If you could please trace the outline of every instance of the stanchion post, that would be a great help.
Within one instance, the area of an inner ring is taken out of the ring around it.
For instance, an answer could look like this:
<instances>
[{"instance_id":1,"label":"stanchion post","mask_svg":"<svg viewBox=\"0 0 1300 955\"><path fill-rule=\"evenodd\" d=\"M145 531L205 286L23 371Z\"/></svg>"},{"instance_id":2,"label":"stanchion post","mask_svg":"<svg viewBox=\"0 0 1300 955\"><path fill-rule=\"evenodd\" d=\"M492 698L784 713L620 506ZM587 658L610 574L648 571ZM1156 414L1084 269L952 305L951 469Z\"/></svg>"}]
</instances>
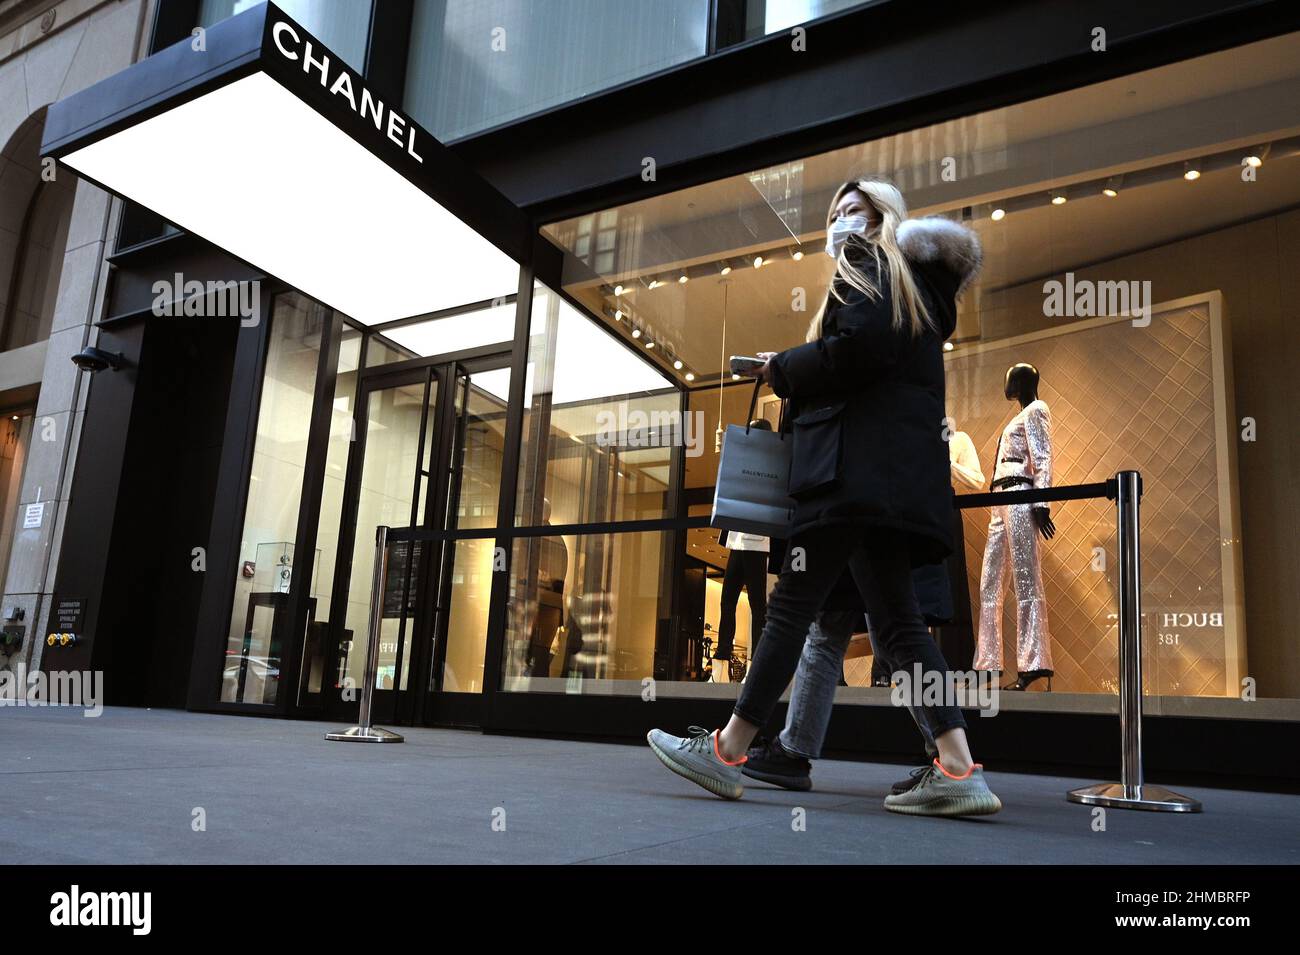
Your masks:
<instances>
[{"instance_id":1,"label":"stanchion post","mask_svg":"<svg viewBox=\"0 0 1300 955\"><path fill-rule=\"evenodd\" d=\"M379 643L383 616L384 589L387 571L387 549L388 526L381 525L376 528L376 551L372 579L370 616L366 659L364 667L359 710L359 724L344 730L327 733L325 739L333 741L356 741L385 743L402 742L403 738L400 734L371 725L371 715L373 692L377 676Z\"/></svg>"},{"instance_id":2,"label":"stanchion post","mask_svg":"<svg viewBox=\"0 0 1300 955\"><path fill-rule=\"evenodd\" d=\"M1202 807L1199 801L1144 782L1141 742L1143 684L1142 680L1140 518L1141 480L1138 471L1121 471L1116 475L1115 488L1118 565L1119 703L1122 741L1120 782L1099 784L1070 791L1067 800L1088 805L1175 812L1200 812Z\"/></svg>"}]
</instances>

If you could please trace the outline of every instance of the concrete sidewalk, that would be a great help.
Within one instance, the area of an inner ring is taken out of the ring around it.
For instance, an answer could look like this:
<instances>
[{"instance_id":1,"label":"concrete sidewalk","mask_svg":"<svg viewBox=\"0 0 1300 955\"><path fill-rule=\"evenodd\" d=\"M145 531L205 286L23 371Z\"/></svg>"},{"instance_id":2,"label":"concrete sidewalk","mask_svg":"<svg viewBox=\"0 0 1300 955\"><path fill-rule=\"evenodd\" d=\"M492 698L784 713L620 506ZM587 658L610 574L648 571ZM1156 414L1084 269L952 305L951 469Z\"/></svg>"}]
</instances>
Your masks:
<instances>
[{"instance_id":1,"label":"concrete sidewalk","mask_svg":"<svg viewBox=\"0 0 1300 955\"><path fill-rule=\"evenodd\" d=\"M1108 811L1105 832L1093 832L1091 809L1065 802L1065 790L1097 780L1005 774L990 766L988 781L1007 807L996 816L973 820L918 819L885 812L881 801L890 782L906 774L902 766L825 760L814 765L815 790L801 795L754 783L736 804L713 797L662 768L647 747L482 735L472 731L405 729L406 743L388 746L325 742L326 724L156 710L108 709L97 719L84 718L79 710L5 707L0 710L0 860L7 863L958 863L1207 864L1300 862L1300 796L1183 787L1207 807L1201 816ZM793 831L794 809L806 810L806 831ZM201 807L207 831L193 831L192 820ZM504 818L505 831L493 831L494 818Z\"/></svg>"}]
</instances>

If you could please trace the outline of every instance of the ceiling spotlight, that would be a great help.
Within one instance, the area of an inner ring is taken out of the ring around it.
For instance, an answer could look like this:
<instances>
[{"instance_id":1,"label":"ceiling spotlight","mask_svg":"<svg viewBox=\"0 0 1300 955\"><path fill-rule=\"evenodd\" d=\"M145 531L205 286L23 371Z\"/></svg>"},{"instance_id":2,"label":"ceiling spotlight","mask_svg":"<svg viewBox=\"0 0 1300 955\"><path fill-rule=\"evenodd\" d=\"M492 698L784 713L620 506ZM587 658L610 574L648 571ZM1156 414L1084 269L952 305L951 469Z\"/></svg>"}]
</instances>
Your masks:
<instances>
[{"instance_id":1,"label":"ceiling spotlight","mask_svg":"<svg viewBox=\"0 0 1300 955\"><path fill-rule=\"evenodd\" d=\"M732 373L731 377L733 381L738 380L740 380L741 375L734 373Z\"/></svg>"},{"instance_id":2,"label":"ceiling spotlight","mask_svg":"<svg viewBox=\"0 0 1300 955\"><path fill-rule=\"evenodd\" d=\"M800 249L796 249L791 256L794 261L801 261L804 256L804 252Z\"/></svg>"},{"instance_id":3,"label":"ceiling spotlight","mask_svg":"<svg viewBox=\"0 0 1300 955\"><path fill-rule=\"evenodd\" d=\"M673 366L675 370L680 370L683 366L683 362L679 359L673 361Z\"/></svg>"},{"instance_id":4,"label":"ceiling spotlight","mask_svg":"<svg viewBox=\"0 0 1300 955\"><path fill-rule=\"evenodd\" d=\"M658 287L663 284L660 280L656 279L652 279L648 284L647 288L652 290Z\"/></svg>"},{"instance_id":5,"label":"ceiling spotlight","mask_svg":"<svg viewBox=\"0 0 1300 955\"><path fill-rule=\"evenodd\" d=\"M648 350L655 348L655 342L652 340L646 340L645 346Z\"/></svg>"},{"instance_id":6,"label":"ceiling spotlight","mask_svg":"<svg viewBox=\"0 0 1300 955\"><path fill-rule=\"evenodd\" d=\"M753 263L753 267L756 269L761 267L764 263L764 259L761 255L754 257Z\"/></svg>"},{"instance_id":7,"label":"ceiling spotlight","mask_svg":"<svg viewBox=\"0 0 1300 955\"><path fill-rule=\"evenodd\" d=\"M943 349L945 352L949 352L953 350L955 346L951 341L945 341L943 345Z\"/></svg>"},{"instance_id":8,"label":"ceiling spotlight","mask_svg":"<svg viewBox=\"0 0 1300 955\"><path fill-rule=\"evenodd\" d=\"M1109 198L1113 198L1117 197L1119 190L1122 185L1123 179L1122 175L1108 177L1104 187L1101 193Z\"/></svg>"},{"instance_id":9,"label":"ceiling spotlight","mask_svg":"<svg viewBox=\"0 0 1300 955\"><path fill-rule=\"evenodd\" d=\"M1051 203L1054 205L1062 205L1066 203L1067 199L1063 192L1057 191L1053 191L1051 194Z\"/></svg>"},{"instance_id":10,"label":"ceiling spotlight","mask_svg":"<svg viewBox=\"0 0 1300 955\"><path fill-rule=\"evenodd\" d=\"M1183 178L1187 181L1194 181L1200 177L1201 173L1198 162L1188 161L1184 163Z\"/></svg>"},{"instance_id":11,"label":"ceiling spotlight","mask_svg":"<svg viewBox=\"0 0 1300 955\"><path fill-rule=\"evenodd\" d=\"M632 337L635 339L639 339L642 333L640 328L634 328L632 331Z\"/></svg>"},{"instance_id":12,"label":"ceiling spotlight","mask_svg":"<svg viewBox=\"0 0 1300 955\"><path fill-rule=\"evenodd\" d=\"M624 312L620 309L614 311L614 316L615 320L621 322L624 316Z\"/></svg>"},{"instance_id":13,"label":"ceiling spotlight","mask_svg":"<svg viewBox=\"0 0 1300 955\"><path fill-rule=\"evenodd\" d=\"M1000 207L993 209L990 216L992 221L1000 221L1005 217L1006 213L1004 209Z\"/></svg>"},{"instance_id":14,"label":"ceiling spotlight","mask_svg":"<svg viewBox=\"0 0 1300 955\"><path fill-rule=\"evenodd\" d=\"M1118 191L1109 186L1109 185L1102 189L1102 194L1109 198L1114 198L1118 196Z\"/></svg>"},{"instance_id":15,"label":"ceiling spotlight","mask_svg":"<svg viewBox=\"0 0 1300 955\"><path fill-rule=\"evenodd\" d=\"M723 263L723 264L720 270L720 275L728 275L732 270L732 266L728 263Z\"/></svg>"},{"instance_id":16,"label":"ceiling spotlight","mask_svg":"<svg viewBox=\"0 0 1300 955\"><path fill-rule=\"evenodd\" d=\"M1244 157L1244 163L1253 168L1257 168L1261 166L1263 161L1262 157L1255 152Z\"/></svg>"},{"instance_id":17,"label":"ceiling spotlight","mask_svg":"<svg viewBox=\"0 0 1300 955\"><path fill-rule=\"evenodd\" d=\"M687 372L684 378L688 381L694 381L695 377L693 372Z\"/></svg>"},{"instance_id":18,"label":"ceiling spotlight","mask_svg":"<svg viewBox=\"0 0 1300 955\"><path fill-rule=\"evenodd\" d=\"M624 291L624 286L621 284L619 284L614 287L614 294L616 297L622 295Z\"/></svg>"},{"instance_id":19,"label":"ceiling spotlight","mask_svg":"<svg viewBox=\"0 0 1300 955\"><path fill-rule=\"evenodd\" d=\"M685 284L688 280L688 276L686 273L682 273L678 279L679 284Z\"/></svg>"}]
</instances>

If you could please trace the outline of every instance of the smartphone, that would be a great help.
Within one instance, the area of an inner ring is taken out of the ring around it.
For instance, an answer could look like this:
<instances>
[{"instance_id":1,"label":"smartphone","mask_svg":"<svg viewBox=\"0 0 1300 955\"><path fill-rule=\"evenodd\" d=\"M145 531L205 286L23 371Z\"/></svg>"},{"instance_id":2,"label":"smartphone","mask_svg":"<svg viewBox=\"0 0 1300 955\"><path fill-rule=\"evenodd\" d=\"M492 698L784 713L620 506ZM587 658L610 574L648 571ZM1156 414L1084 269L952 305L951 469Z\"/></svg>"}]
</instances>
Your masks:
<instances>
[{"instance_id":1,"label":"smartphone","mask_svg":"<svg viewBox=\"0 0 1300 955\"><path fill-rule=\"evenodd\" d=\"M758 372L766 362L762 359L755 357L732 355L730 359L730 370L734 374L750 377L757 377Z\"/></svg>"}]
</instances>

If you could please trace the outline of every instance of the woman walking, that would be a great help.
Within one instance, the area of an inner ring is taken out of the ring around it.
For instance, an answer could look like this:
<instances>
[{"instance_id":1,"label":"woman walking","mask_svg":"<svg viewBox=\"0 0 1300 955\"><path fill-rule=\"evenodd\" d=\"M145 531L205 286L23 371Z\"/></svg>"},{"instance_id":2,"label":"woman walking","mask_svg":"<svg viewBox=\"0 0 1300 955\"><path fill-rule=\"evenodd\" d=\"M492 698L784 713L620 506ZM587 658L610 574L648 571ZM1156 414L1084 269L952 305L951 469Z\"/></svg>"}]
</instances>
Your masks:
<instances>
[{"instance_id":1,"label":"woman walking","mask_svg":"<svg viewBox=\"0 0 1300 955\"><path fill-rule=\"evenodd\" d=\"M793 440L790 493L796 504L789 547L781 575L769 598L764 635L729 723L719 732L694 727L686 738L652 729L647 738L657 757L673 771L726 799L742 795L741 769L749 744L771 715L795 671L811 623L846 566L851 571L886 657L911 677L915 695L949 669L920 615L912 582L912 567L942 561L951 550L952 494L944 426L946 417L942 344L956 326L956 299L978 272L981 254L977 236L962 225L940 217L907 221L904 197L888 180L871 178L848 181L837 190L827 217L827 251L838 264L831 287L804 344L766 357L761 375L779 396L790 400ZM909 814L949 816L991 814L1002 807L970 754L961 710L949 700L923 708L939 754L910 790L885 797L886 809Z\"/></svg>"}]
</instances>

